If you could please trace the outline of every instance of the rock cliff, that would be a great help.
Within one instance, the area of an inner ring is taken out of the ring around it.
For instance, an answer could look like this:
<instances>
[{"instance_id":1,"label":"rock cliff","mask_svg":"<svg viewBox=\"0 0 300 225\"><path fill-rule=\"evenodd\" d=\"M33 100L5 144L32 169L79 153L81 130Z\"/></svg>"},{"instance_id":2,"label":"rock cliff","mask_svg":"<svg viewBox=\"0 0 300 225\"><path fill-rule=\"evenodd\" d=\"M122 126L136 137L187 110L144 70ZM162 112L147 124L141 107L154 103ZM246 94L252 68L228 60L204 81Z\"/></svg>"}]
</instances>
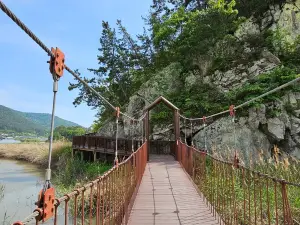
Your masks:
<instances>
[{"instance_id":1,"label":"rock cliff","mask_svg":"<svg viewBox=\"0 0 300 225\"><path fill-rule=\"evenodd\" d=\"M181 136L192 137L195 145L204 149L206 139L207 146L210 151L214 149L226 156L232 156L234 149L238 149L244 160L248 161L257 157L259 153L269 157L275 144L283 151L300 159L300 93L288 92L284 97L267 104L261 104L259 107L247 109L241 116L237 111L237 117L234 124L229 116L225 116L209 122L208 126L204 128L201 124L193 124L193 133L190 126L186 126L181 120ZM226 70L218 70L211 72L212 66L213 53L209 55L202 56L194 61L200 68L197 73L185 74L185 79L182 79L181 73L186 73L182 69L179 63L173 63L158 73L154 74L150 80L142 86L138 92L130 98L130 102L127 106L126 111L129 115L141 116L144 108L159 96L165 96L190 87L197 82L211 84L219 91L225 93L240 87L247 82L263 73L267 74L275 69L282 66L281 59L267 49L258 47L252 47L246 43L242 50L242 54L247 60ZM286 41L293 43L300 34L300 0L295 1L288 1L282 5L271 5L260 21L250 18L240 25L234 35L237 40L245 40L254 35L258 35L267 30L275 31L278 29L284 29L287 35L285 37ZM152 139L174 139L172 125L163 125L155 124L152 128ZM132 126L128 120L125 119L120 122L120 128L119 137L125 137L134 136L138 138L138 129L142 130L141 126ZM103 135L115 135L115 122L112 121L107 124L98 132ZM247 57L252 55L255 51L255 57ZM229 50L235 51L236 49Z\"/></svg>"}]
</instances>

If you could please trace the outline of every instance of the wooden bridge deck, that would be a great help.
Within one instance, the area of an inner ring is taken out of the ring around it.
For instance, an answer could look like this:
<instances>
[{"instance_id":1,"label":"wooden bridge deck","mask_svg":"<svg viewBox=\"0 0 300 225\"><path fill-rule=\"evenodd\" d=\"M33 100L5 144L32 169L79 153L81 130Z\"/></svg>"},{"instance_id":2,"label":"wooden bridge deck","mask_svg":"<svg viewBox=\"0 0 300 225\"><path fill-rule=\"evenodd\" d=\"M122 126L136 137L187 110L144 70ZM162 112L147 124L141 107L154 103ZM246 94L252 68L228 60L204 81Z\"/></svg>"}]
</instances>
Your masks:
<instances>
[{"instance_id":1,"label":"wooden bridge deck","mask_svg":"<svg viewBox=\"0 0 300 225\"><path fill-rule=\"evenodd\" d=\"M150 156L150 160L147 164L146 169L129 218L129 225L158 225L162 224L169 225L182 225L211 224L209 225L219 224L204 201L199 195L193 184L178 162L171 156L165 155L156 156Z\"/></svg>"}]
</instances>

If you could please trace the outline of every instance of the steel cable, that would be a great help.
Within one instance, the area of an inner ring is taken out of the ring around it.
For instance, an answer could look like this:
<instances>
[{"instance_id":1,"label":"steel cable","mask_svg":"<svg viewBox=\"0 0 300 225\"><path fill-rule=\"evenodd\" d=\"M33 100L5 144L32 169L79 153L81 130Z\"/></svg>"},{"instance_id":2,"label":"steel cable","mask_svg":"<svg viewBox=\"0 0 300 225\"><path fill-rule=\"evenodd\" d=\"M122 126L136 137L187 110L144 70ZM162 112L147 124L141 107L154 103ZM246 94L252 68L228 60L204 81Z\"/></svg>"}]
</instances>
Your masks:
<instances>
[{"instance_id":1,"label":"steel cable","mask_svg":"<svg viewBox=\"0 0 300 225\"><path fill-rule=\"evenodd\" d=\"M8 16L27 34L46 52L49 56L54 57L54 56L50 49L46 47L46 46L28 27L18 18L14 14L11 10L7 8L5 4L0 0L0 7L4 13ZM278 87L261 95L243 103L235 107L234 109L238 109L243 107L255 101L289 86L294 83L300 81L300 77L297 78ZM115 108L110 102L91 87L72 70L67 66L65 64L65 69L77 79L82 83L95 94L99 97L114 110L116 110L116 106ZM208 118L212 118L230 112L229 110L226 110L206 117L208 120ZM189 118L182 116L184 115L179 115L183 118L187 119L191 121L196 120L203 120L203 118ZM120 112L123 115L131 119L135 120L137 120L133 118L124 113Z\"/></svg>"},{"instance_id":2,"label":"steel cable","mask_svg":"<svg viewBox=\"0 0 300 225\"><path fill-rule=\"evenodd\" d=\"M36 217L40 215L41 214L37 211L35 211L27 217L22 221L22 224L25 225L29 223L33 220L37 218Z\"/></svg>"},{"instance_id":3,"label":"steel cable","mask_svg":"<svg viewBox=\"0 0 300 225\"><path fill-rule=\"evenodd\" d=\"M53 53L51 51L29 28L15 15L14 14L10 9L8 9L6 5L0 0L0 7L4 13L12 19L24 32L30 36L32 40L33 40L50 56L54 57Z\"/></svg>"},{"instance_id":4,"label":"steel cable","mask_svg":"<svg viewBox=\"0 0 300 225\"><path fill-rule=\"evenodd\" d=\"M288 82L261 95L247 101L233 108L236 109L234 110L239 109L262 98L274 93L291 85L295 83L300 81L300 77L297 78ZM206 119L211 118L225 114L230 112L230 110L227 110L220 112L206 117ZM199 120L203 120L203 118L188 118L182 115L179 116L181 117L191 121Z\"/></svg>"},{"instance_id":5,"label":"steel cable","mask_svg":"<svg viewBox=\"0 0 300 225\"><path fill-rule=\"evenodd\" d=\"M48 47L31 31L15 14L0 0L0 6L1 10L17 24L25 33L43 49L49 56L54 57L54 55ZM116 107L111 104L108 100L101 95L93 88L89 86L87 82L86 82L81 78L72 70L66 65L65 64L65 69L91 91L98 97L101 99L109 106L115 111L116 111ZM122 115L123 115L134 120L137 120L133 118L124 113L123 112Z\"/></svg>"}]
</instances>

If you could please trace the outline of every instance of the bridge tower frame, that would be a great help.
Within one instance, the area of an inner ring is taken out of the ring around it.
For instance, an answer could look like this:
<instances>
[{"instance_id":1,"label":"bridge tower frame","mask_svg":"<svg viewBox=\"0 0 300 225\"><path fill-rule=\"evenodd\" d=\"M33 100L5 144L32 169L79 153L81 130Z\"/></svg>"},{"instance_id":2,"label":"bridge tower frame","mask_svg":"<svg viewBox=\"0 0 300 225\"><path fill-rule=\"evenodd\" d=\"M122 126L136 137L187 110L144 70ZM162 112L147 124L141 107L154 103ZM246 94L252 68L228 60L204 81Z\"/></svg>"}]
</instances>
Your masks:
<instances>
[{"instance_id":1,"label":"bridge tower frame","mask_svg":"<svg viewBox=\"0 0 300 225\"><path fill-rule=\"evenodd\" d=\"M145 136L147 143L147 159L149 162L149 155L150 143L149 138L150 134L149 117L149 112L156 106L161 103L163 103L172 110L173 110L174 114L174 123L173 121L174 127L175 141L176 143L175 148L178 148L178 143L180 139L180 125L179 108L178 108L173 104L165 98L162 96L161 96L158 98L152 103L144 109L144 112L146 115L143 121L145 130Z\"/></svg>"}]
</instances>

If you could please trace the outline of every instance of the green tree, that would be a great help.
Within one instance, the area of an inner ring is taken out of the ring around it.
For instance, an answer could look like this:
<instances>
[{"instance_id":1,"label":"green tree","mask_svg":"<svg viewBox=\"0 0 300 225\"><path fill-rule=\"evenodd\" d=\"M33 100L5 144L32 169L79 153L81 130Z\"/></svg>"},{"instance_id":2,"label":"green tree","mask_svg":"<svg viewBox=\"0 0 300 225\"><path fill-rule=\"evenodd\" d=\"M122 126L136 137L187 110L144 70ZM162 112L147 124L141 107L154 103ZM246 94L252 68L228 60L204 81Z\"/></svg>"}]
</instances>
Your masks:
<instances>
[{"instance_id":1,"label":"green tree","mask_svg":"<svg viewBox=\"0 0 300 225\"><path fill-rule=\"evenodd\" d=\"M69 127L59 126L54 129L53 138L55 140L61 140L63 139L71 141L73 137L74 136L78 136L83 135L87 132L86 131L84 128L80 127Z\"/></svg>"},{"instance_id":2,"label":"green tree","mask_svg":"<svg viewBox=\"0 0 300 225\"><path fill-rule=\"evenodd\" d=\"M152 55L151 50L151 42L146 34L139 35L135 41L129 34L126 29L122 24L120 20L117 21L118 30L112 28L108 23L103 21L102 26L102 34L100 40L99 57L98 55L99 68L95 69L88 69L95 75L91 79L84 78L94 89L116 106L123 106L128 102L130 97L140 86L144 80L142 76L151 63L151 59ZM71 83L68 90L79 89L79 96L74 100L74 105L78 105L85 101L90 106L98 109L98 116L103 120L111 116L112 111L106 108L106 105L80 83ZM137 39L141 44L137 44Z\"/></svg>"}]
</instances>

